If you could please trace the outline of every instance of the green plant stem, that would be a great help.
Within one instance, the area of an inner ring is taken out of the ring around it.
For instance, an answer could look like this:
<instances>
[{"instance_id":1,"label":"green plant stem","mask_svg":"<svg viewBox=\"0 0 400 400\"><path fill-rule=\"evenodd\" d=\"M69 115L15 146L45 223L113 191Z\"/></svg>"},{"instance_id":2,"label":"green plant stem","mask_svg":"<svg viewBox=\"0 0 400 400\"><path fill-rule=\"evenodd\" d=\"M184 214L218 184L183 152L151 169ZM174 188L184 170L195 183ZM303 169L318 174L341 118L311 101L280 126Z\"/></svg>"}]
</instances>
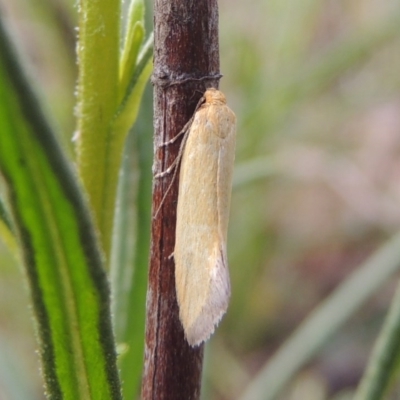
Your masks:
<instances>
[{"instance_id":1,"label":"green plant stem","mask_svg":"<svg viewBox=\"0 0 400 400\"><path fill-rule=\"evenodd\" d=\"M99 231L103 250L108 263L109 258L118 178L124 140L120 138L112 137L111 122L118 105L119 59L120 19L120 0L99 0L95 2L88 0L82 0L80 4L79 38L78 53L79 58L78 117L77 159L79 173L87 193L97 227Z\"/></svg>"}]
</instances>

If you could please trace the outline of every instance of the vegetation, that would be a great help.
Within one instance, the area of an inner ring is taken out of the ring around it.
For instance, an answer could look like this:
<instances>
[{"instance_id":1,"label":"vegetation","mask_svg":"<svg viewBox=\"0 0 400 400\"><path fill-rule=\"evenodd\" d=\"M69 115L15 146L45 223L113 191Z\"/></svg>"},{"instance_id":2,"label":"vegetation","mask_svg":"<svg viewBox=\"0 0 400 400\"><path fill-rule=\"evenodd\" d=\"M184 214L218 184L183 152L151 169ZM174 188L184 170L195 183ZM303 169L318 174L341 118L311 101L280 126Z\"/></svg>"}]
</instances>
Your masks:
<instances>
[{"instance_id":1,"label":"vegetation","mask_svg":"<svg viewBox=\"0 0 400 400\"><path fill-rule=\"evenodd\" d=\"M396 71L400 70L400 9L392 1L373 2L352 0L344 2L259 0L254 2L220 1L221 86L238 118L238 146L228 246L233 295L227 315L206 348L203 399L256 399L394 399L398 394L398 326L400 321L396 291L400 265L399 239L400 215L398 181L400 142L400 81ZM119 361L126 399L138 389L142 367L144 309L136 304L144 297L147 273L152 153L151 88L147 89L135 126L126 143L121 185L108 192L109 184L116 182L123 143L130 124L135 120L144 84L151 72L144 58L119 57L119 15L110 14L111 46L96 46L86 62L87 71L103 65L98 79L112 91L99 95L109 108L106 114L118 138L113 152L105 156L104 149L92 148L88 159L98 162L107 159L112 168L91 165L84 179L94 185L88 200L75 192L77 183L71 167L72 162L82 166L86 138L92 146L111 133L106 123L94 129L95 137L85 136L80 102L91 99L92 94L81 94L75 59L74 26L80 26L80 34L85 35L72 2L4 1L5 16L22 50L25 67L30 69L50 123L33 133L46 144L39 148L25 136L17 136L6 144L4 132L7 128L27 136L31 127L24 118L5 118L21 111L18 98L12 98L11 80L5 80L4 64L0 72L0 166L4 175L0 182L0 294L0 395L10 399L43 399L28 292L23 282L15 235L6 186L18 168L16 154L30 161L23 181L19 181L22 198L39 206L43 201L57 206L34 222L25 203L18 216L42 228L37 239L66 250L58 263L79 265L77 276L57 276L55 289L64 294L77 281L83 293L90 293L89 317L78 315L68 296L58 298L68 323L88 321L87 352L93 351L89 338L98 327L103 307L107 307L105 276L89 279L91 268L85 253L89 247L95 260L110 274L113 297L113 311ZM146 49L143 9L137 8L128 15L124 37L132 37L138 49ZM86 241L75 235L64 242L55 240L57 233L88 219L94 219L99 237L88 227ZM117 393L105 360L91 366L104 376L96 390ZM84 383L73 380L67 384L83 397L93 381L89 371ZM84 357L64 360L65 368L83 367ZM105 348L94 350L113 358L113 344L104 340ZM108 196L118 196L119 209L107 206L107 212L98 204L114 204ZM34 181L53 197L45 198L29 184ZM75 134L74 106L76 99L79 134ZM59 146L52 142L46 131L56 132ZM48 260L55 255L53 247L46 247ZM114 220L115 234L111 247L111 229ZM136 105L124 108L128 98ZM107 58L101 51L110 51L114 56ZM145 72L139 80L135 70ZM123 109L135 111L124 115ZM109 264L119 267L109 271Z\"/></svg>"}]
</instances>

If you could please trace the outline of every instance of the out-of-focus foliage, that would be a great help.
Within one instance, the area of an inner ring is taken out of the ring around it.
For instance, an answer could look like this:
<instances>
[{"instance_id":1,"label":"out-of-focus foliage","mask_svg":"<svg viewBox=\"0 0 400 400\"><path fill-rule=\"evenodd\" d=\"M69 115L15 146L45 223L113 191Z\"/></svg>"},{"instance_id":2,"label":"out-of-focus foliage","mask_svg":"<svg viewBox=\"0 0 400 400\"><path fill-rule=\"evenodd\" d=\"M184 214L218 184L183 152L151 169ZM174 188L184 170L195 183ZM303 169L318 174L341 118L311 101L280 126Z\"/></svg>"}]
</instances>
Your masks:
<instances>
[{"instance_id":1,"label":"out-of-focus foliage","mask_svg":"<svg viewBox=\"0 0 400 400\"><path fill-rule=\"evenodd\" d=\"M221 86L238 118L237 164L228 245L233 294L229 310L208 347L204 399L236 399L260 369L315 306L400 228L400 51L400 7L394 1L348 0L258 0L254 1L220 0L220 18ZM69 146L74 127L73 113L75 70L73 34L75 24L72 3L65 0L44 1L0 0L20 35L18 39L27 51L27 58L64 137L65 147ZM280 399L339 400L349 399L362 374L394 292L397 277L380 289L376 294L297 376ZM40 389L30 322L28 317L26 296L20 277L20 272L8 253L0 249L1 298L0 317L0 335L26 364L32 381ZM396 399L396 387L392 395Z\"/></svg>"},{"instance_id":2,"label":"out-of-focus foliage","mask_svg":"<svg viewBox=\"0 0 400 400\"><path fill-rule=\"evenodd\" d=\"M350 1L273 1L253 1L250 7L246 2L222 2L220 13L222 87L238 117L237 184L234 188L229 249L233 289L231 308L222 324L219 338L222 342L228 368L232 366L233 373L227 373L225 368L213 368L210 354L210 373L217 398L235 398L251 380L255 373L284 341L304 317L352 271L400 227L399 189L400 151L400 79L396 71L400 64L400 31L399 24L400 8L392 2ZM354 388L360 378L398 280L393 278L330 342L306 370L305 385L315 383L321 388L314 397L295 394L296 382L284 398L326 399L343 390ZM223 369L226 381L217 371Z\"/></svg>"}]
</instances>

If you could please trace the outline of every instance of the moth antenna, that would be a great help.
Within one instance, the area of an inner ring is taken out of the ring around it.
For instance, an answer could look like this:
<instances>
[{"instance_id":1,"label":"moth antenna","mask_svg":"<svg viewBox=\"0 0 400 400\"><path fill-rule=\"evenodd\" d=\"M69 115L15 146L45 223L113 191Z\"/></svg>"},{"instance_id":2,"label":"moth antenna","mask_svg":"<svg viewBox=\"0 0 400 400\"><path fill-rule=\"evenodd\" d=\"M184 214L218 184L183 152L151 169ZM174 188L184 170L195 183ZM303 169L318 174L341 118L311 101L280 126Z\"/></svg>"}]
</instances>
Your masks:
<instances>
[{"instance_id":1,"label":"moth antenna","mask_svg":"<svg viewBox=\"0 0 400 400\"><path fill-rule=\"evenodd\" d=\"M190 128L193 122L196 113L203 103L204 103L205 99L204 94L197 104L193 115L185 125L181 131L172 139L160 145L160 147L165 146L171 144L175 142L177 138L184 134L184 137L180 146L178 154L176 158L170 166L164 171L160 173L155 175L156 179L163 177L170 173L173 168L174 172L171 182L166 191L162 199L158 208L153 217L154 220L157 216L168 194L171 189L176 177L178 169L178 166L181 160L186 142L190 131Z\"/></svg>"},{"instance_id":2,"label":"moth antenna","mask_svg":"<svg viewBox=\"0 0 400 400\"><path fill-rule=\"evenodd\" d=\"M194 116L192 116L182 129L175 137L170 140L159 145L159 147L163 147L174 143L180 136L186 132L187 132L188 128L191 124L193 121ZM158 174L154 177L158 177L156 176L161 174Z\"/></svg>"},{"instance_id":3,"label":"moth antenna","mask_svg":"<svg viewBox=\"0 0 400 400\"><path fill-rule=\"evenodd\" d=\"M171 166L173 165L174 167L174 171L171 182L168 187L153 218L154 219L156 218L168 194L171 189L176 177L178 170L178 166L181 160L184 148L187 141L188 136L188 132L187 132L182 141L181 145L179 149L179 152L176 158Z\"/></svg>"}]
</instances>

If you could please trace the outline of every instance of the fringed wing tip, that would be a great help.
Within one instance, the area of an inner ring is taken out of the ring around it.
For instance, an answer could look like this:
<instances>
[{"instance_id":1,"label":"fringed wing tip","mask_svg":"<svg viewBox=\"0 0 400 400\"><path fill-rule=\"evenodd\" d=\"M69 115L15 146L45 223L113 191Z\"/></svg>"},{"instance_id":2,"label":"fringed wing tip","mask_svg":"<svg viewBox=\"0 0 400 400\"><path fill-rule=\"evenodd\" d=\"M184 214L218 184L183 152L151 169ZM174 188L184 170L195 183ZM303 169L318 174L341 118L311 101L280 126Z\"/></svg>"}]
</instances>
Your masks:
<instances>
[{"instance_id":1,"label":"fringed wing tip","mask_svg":"<svg viewBox=\"0 0 400 400\"><path fill-rule=\"evenodd\" d=\"M208 340L215 330L222 318L226 311L227 307L225 309L220 311L218 315L215 315L213 319L209 316L201 314L192 327L185 331L185 335L188 342L190 346L195 347Z\"/></svg>"},{"instance_id":2,"label":"fringed wing tip","mask_svg":"<svg viewBox=\"0 0 400 400\"><path fill-rule=\"evenodd\" d=\"M218 260L215 267L211 272L210 289L208 298L202 310L194 322L190 327L184 327L186 339L192 347L200 345L203 342L209 339L214 332L216 327L227 310L230 296L230 283L228 267L226 261L226 257L222 256Z\"/></svg>"}]
</instances>

